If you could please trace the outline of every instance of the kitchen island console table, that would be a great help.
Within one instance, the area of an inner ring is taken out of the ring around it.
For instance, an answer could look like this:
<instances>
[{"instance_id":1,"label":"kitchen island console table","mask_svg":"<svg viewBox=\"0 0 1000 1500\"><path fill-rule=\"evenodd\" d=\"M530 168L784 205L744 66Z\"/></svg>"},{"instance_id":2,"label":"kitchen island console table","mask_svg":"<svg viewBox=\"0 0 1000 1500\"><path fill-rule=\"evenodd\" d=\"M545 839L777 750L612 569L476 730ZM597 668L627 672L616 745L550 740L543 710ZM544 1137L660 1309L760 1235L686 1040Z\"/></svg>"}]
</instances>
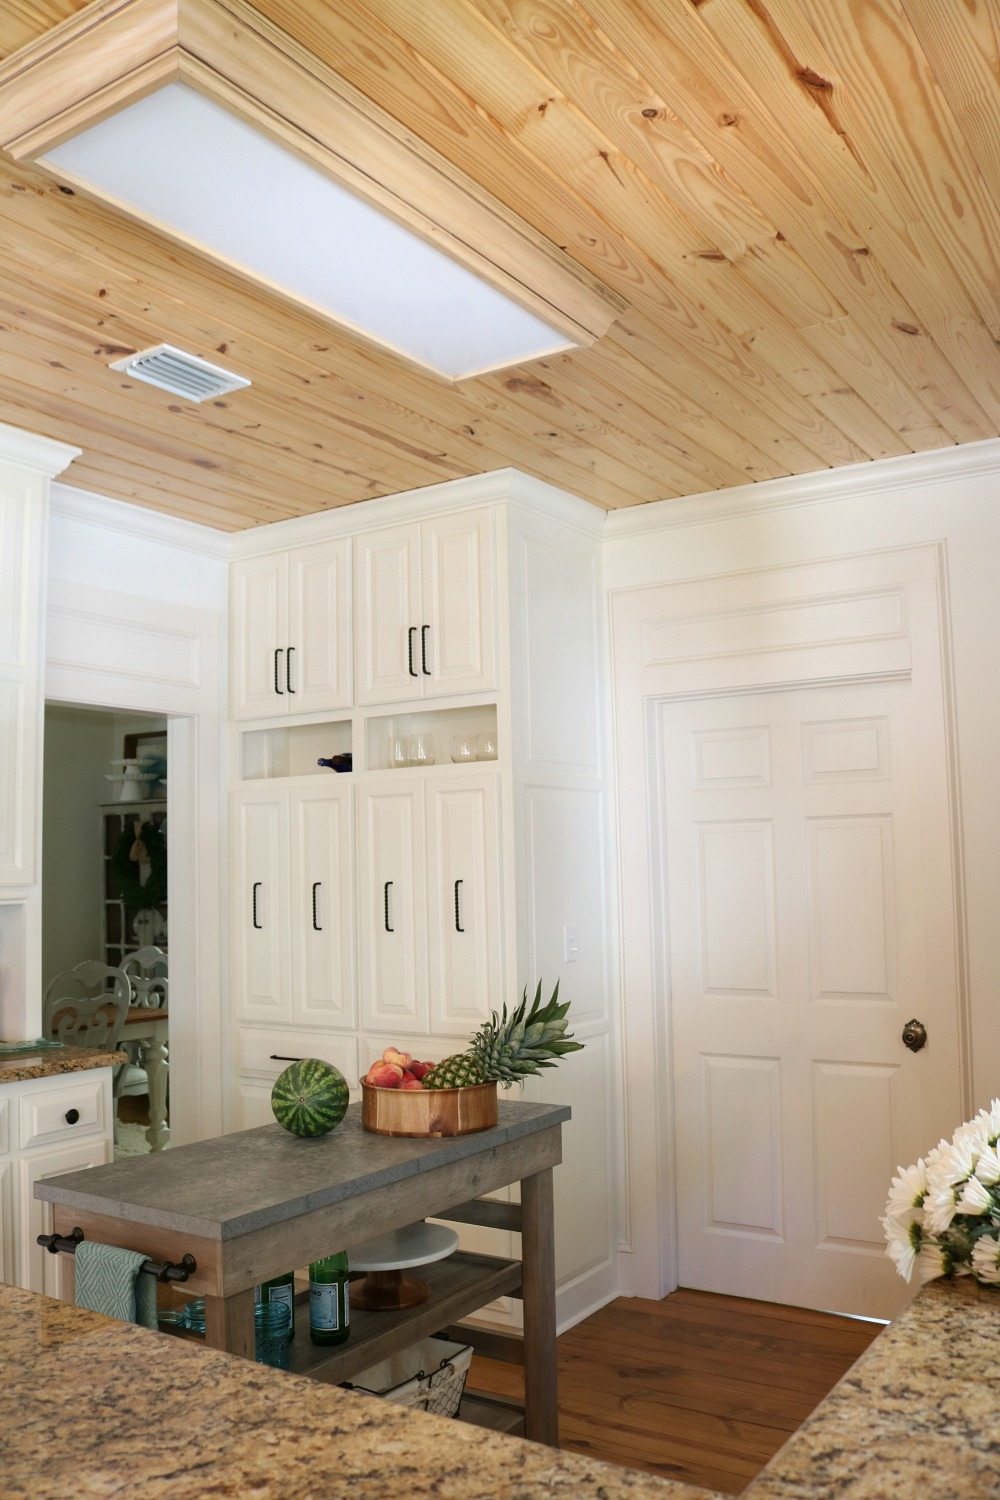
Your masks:
<instances>
[{"instance_id":1,"label":"kitchen island console table","mask_svg":"<svg viewBox=\"0 0 1000 1500\"><path fill-rule=\"evenodd\" d=\"M254 1354L254 1286L297 1267L429 1216L520 1232L520 1262L459 1252L425 1271L433 1293L428 1303L400 1312L352 1313L352 1337L345 1346L314 1347L300 1331L291 1354L291 1369L328 1381L346 1380L391 1353L478 1310L501 1294L520 1296L524 1312L525 1436L557 1446L554 1249L552 1170L561 1160L561 1125L571 1117L569 1107L500 1101L498 1126L475 1134L439 1139L392 1138L363 1131L358 1104L332 1133L315 1139L296 1138L276 1124L39 1181L34 1194L53 1205L53 1230L63 1236L78 1228L91 1240L143 1252L152 1260L180 1262L187 1253L198 1263L184 1290L205 1297L207 1345L252 1359ZM486 1200L482 1196L519 1182L520 1204ZM508 1359L510 1339L490 1334L479 1342L484 1353L497 1344Z\"/></svg>"}]
</instances>

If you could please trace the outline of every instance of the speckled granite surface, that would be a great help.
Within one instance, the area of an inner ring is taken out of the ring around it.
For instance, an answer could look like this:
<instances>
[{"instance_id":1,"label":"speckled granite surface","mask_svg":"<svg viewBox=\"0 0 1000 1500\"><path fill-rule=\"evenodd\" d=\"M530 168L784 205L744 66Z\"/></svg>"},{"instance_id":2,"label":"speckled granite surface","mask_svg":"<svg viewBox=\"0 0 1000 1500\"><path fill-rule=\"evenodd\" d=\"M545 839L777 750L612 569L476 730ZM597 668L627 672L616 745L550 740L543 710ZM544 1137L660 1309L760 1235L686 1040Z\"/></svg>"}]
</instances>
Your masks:
<instances>
[{"instance_id":1,"label":"speckled granite surface","mask_svg":"<svg viewBox=\"0 0 1000 1500\"><path fill-rule=\"evenodd\" d=\"M207 1496L259 1500L542 1500L550 1495L580 1500L709 1500L708 1492L523 1442L351 1393L87 1313L32 1293L0 1285L0 1493L4 1500L134 1500L193 1500Z\"/></svg>"},{"instance_id":2,"label":"speckled granite surface","mask_svg":"<svg viewBox=\"0 0 1000 1500\"><path fill-rule=\"evenodd\" d=\"M7 1083L26 1081L42 1077L115 1065L128 1060L126 1053L102 1051L91 1048L68 1046L54 1051L30 1052L8 1056L0 1055L0 1086Z\"/></svg>"},{"instance_id":3,"label":"speckled granite surface","mask_svg":"<svg viewBox=\"0 0 1000 1500\"><path fill-rule=\"evenodd\" d=\"M745 1492L746 1500L938 1500L1000 1500L1000 1293L961 1280L933 1283L923 1289L907 1310L877 1339Z\"/></svg>"}]
</instances>

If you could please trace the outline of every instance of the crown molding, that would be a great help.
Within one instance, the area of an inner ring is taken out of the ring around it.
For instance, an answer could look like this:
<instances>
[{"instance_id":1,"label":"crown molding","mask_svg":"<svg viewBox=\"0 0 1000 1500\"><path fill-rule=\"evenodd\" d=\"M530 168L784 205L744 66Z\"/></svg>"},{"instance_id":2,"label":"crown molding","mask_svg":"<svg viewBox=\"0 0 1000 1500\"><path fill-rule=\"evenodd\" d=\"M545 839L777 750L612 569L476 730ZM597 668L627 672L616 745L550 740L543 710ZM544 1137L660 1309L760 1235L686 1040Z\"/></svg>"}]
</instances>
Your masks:
<instances>
[{"instance_id":1,"label":"crown molding","mask_svg":"<svg viewBox=\"0 0 1000 1500\"><path fill-rule=\"evenodd\" d=\"M105 532L112 532L175 549L185 550L225 561L229 559L232 539L230 533L62 484L57 483L52 489L51 514L78 523L96 527Z\"/></svg>"},{"instance_id":2,"label":"crown molding","mask_svg":"<svg viewBox=\"0 0 1000 1500\"><path fill-rule=\"evenodd\" d=\"M823 504L850 498L877 497L887 493L945 481L1000 474L1000 439L992 439L794 476L643 505L608 513L604 538L611 540L800 506Z\"/></svg>"},{"instance_id":3,"label":"crown molding","mask_svg":"<svg viewBox=\"0 0 1000 1500\"><path fill-rule=\"evenodd\" d=\"M0 460L29 467L39 471L50 478L54 478L65 470L82 453L81 449L0 422Z\"/></svg>"}]
</instances>

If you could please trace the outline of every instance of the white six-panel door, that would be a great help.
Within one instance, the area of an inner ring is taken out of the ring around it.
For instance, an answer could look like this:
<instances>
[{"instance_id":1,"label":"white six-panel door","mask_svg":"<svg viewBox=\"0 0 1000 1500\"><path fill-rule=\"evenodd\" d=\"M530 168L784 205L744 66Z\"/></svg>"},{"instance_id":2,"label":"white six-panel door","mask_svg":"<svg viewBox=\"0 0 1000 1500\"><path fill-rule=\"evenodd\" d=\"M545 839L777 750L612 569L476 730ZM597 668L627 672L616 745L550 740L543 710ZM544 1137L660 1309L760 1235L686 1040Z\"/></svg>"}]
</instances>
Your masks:
<instances>
[{"instance_id":1,"label":"white six-panel door","mask_svg":"<svg viewBox=\"0 0 1000 1500\"><path fill-rule=\"evenodd\" d=\"M492 1009L499 1009L502 1002L502 944L500 890L499 780L495 773L472 778L464 775L427 781L426 798L430 1018L433 1031L463 1035L473 1032Z\"/></svg>"},{"instance_id":2,"label":"white six-panel door","mask_svg":"<svg viewBox=\"0 0 1000 1500\"><path fill-rule=\"evenodd\" d=\"M891 1173L924 1152L961 1119L953 908L946 784L919 728L908 681L660 704L661 792L675 1109L679 1274L681 1285L815 1307L890 1317L907 1294L886 1257L879 1222ZM912 1016L927 1027L928 1045L914 1056L902 1043L901 1030Z\"/></svg>"}]
</instances>

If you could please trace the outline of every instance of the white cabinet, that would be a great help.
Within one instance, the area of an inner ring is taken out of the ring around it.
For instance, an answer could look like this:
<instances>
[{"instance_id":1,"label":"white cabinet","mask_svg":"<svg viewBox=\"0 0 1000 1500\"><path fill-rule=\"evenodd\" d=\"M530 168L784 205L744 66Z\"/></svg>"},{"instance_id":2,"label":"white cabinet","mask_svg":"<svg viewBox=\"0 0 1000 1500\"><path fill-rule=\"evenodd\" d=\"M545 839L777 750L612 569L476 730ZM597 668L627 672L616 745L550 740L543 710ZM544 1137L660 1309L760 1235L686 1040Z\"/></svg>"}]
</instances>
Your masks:
<instances>
[{"instance_id":1,"label":"white cabinet","mask_svg":"<svg viewBox=\"0 0 1000 1500\"><path fill-rule=\"evenodd\" d=\"M350 540L342 539L235 561L232 570L232 713L237 720L310 713L351 705Z\"/></svg>"},{"instance_id":2,"label":"white cabinet","mask_svg":"<svg viewBox=\"0 0 1000 1500\"><path fill-rule=\"evenodd\" d=\"M353 837L351 787L327 783L318 787L285 786L269 781L266 786L236 792L233 801L234 876L233 1011L240 1020L351 1027L355 1018L353 968Z\"/></svg>"},{"instance_id":3,"label":"white cabinet","mask_svg":"<svg viewBox=\"0 0 1000 1500\"><path fill-rule=\"evenodd\" d=\"M356 540L356 697L358 704L376 704L490 691L497 687L493 512L483 509L450 513L417 523L364 534Z\"/></svg>"},{"instance_id":4,"label":"white cabinet","mask_svg":"<svg viewBox=\"0 0 1000 1500\"><path fill-rule=\"evenodd\" d=\"M0 1085L0 1281L19 1285L54 1296L59 1296L60 1260L35 1244L37 1235L50 1230L50 1206L34 1199L34 1185L41 1177L109 1162L112 1158L112 1068L106 1067Z\"/></svg>"},{"instance_id":5,"label":"white cabinet","mask_svg":"<svg viewBox=\"0 0 1000 1500\"><path fill-rule=\"evenodd\" d=\"M500 869L501 842L499 780L497 773L427 775L396 772L360 792L360 915L362 1015L365 1027L403 1038L415 1031L437 1030L460 1035L474 1028L502 1000L503 938Z\"/></svg>"}]
</instances>

